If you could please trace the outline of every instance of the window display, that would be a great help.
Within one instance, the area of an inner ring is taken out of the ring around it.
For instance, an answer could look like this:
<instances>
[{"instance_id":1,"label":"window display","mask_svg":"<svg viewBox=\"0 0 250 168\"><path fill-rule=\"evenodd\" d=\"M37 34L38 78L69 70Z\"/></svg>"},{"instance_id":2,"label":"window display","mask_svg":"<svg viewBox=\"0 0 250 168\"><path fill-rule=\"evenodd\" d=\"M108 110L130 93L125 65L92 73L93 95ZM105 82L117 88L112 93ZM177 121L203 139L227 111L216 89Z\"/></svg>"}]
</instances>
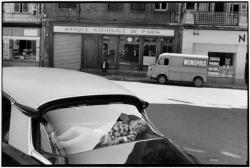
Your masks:
<instances>
[{"instance_id":1,"label":"window display","mask_svg":"<svg viewBox=\"0 0 250 168\"><path fill-rule=\"evenodd\" d=\"M234 68L233 63L233 53L220 53L210 52L208 53L209 59L209 64L208 75L214 77L233 77Z\"/></svg>"},{"instance_id":2,"label":"window display","mask_svg":"<svg viewBox=\"0 0 250 168\"><path fill-rule=\"evenodd\" d=\"M31 61L36 61L36 53L37 55L36 46L36 40L21 40L9 39L5 39L3 42L3 54L4 52L3 58L6 60L14 60Z\"/></svg>"},{"instance_id":3,"label":"window display","mask_svg":"<svg viewBox=\"0 0 250 168\"><path fill-rule=\"evenodd\" d=\"M103 36L103 42L102 55L102 59L107 59L108 63L110 68L114 68L115 67L116 51L118 40L118 38L117 37L107 36Z\"/></svg>"},{"instance_id":4,"label":"window display","mask_svg":"<svg viewBox=\"0 0 250 168\"><path fill-rule=\"evenodd\" d=\"M12 49L12 58L18 60L35 60L36 52L36 41L34 40L10 40L10 49Z\"/></svg>"}]
</instances>

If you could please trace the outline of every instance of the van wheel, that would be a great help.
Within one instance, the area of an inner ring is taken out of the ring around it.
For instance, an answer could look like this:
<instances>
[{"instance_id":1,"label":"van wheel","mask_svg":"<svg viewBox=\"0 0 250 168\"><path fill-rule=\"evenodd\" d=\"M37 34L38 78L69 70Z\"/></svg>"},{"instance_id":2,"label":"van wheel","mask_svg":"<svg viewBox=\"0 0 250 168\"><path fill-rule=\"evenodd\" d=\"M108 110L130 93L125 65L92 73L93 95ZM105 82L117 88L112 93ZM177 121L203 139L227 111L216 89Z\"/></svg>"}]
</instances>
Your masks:
<instances>
[{"instance_id":1,"label":"van wheel","mask_svg":"<svg viewBox=\"0 0 250 168\"><path fill-rule=\"evenodd\" d=\"M157 78L158 83L163 84L165 84L167 81L167 79L165 75L159 75Z\"/></svg>"},{"instance_id":2,"label":"van wheel","mask_svg":"<svg viewBox=\"0 0 250 168\"><path fill-rule=\"evenodd\" d=\"M196 87L201 87L203 82L202 78L198 77L196 77L193 81L193 85Z\"/></svg>"}]
</instances>

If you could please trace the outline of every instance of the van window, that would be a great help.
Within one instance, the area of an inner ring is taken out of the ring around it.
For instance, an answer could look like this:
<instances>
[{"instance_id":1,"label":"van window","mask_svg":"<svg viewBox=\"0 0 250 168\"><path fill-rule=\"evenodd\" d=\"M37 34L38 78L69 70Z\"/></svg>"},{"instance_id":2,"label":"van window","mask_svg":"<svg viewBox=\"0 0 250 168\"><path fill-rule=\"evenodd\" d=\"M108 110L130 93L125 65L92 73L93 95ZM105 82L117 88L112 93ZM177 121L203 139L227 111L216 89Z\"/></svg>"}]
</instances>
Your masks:
<instances>
[{"instance_id":1,"label":"van window","mask_svg":"<svg viewBox=\"0 0 250 168\"><path fill-rule=\"evenodd\" d=\"M169 63L169 59L165 59L164 61L164 65L168 65Z\"/></svg>"},{"instance_id":2,"label":"van window","mask_svg":"<svg viewBox=\"0 0 250 168\"><path fill-rule=\"evenodd\" d=\"M161 58L160 60L159 58L158 64L161 65L168 65L169 63L169 59L167 59Z\"/></svg>"}]
</instances>

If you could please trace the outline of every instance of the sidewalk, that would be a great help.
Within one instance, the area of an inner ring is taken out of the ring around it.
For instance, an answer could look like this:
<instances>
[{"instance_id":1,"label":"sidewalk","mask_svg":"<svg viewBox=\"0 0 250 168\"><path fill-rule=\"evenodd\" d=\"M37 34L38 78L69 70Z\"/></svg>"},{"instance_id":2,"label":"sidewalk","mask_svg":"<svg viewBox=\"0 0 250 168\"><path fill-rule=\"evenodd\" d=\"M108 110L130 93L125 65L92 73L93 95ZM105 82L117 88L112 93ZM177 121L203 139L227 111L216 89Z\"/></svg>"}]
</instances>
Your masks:
<instances>
[{"instance_id":1,"label":"sidewalk","mask_svg":"<svg viewBox=\"0 0 250 168\"><path fill-rule=\"evenodd\" d=\"M142 82L145 83L153 83L157 84L158 83L154 80L151 80L151 79L147 77L142 77L130 76L116 75L108 74L104 76L102 77L104 77L111 80L124 81ZM248 90L248 89L247 85L243 85L229 84L222 84L210 83L208 82L204 84L203 87L221 88L228 88L235 89ZM187 84L172 82L171 81L170 85L176 85L180 86L181 85L189 86L191 85L187 83Z\"/></svg>"}]
</instances>

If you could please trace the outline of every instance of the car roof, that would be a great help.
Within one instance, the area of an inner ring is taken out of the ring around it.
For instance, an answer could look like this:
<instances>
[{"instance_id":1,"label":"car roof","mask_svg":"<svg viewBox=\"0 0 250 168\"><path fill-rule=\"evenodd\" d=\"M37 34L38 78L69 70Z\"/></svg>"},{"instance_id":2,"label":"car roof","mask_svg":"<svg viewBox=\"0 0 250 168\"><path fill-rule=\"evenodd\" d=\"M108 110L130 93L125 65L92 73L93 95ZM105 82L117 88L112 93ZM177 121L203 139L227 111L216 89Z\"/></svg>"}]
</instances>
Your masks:
<instances>
[{"instance_id":1,"label":"car roof","mask_svg":"<svg viewBox=\"0 0 250 168\"><path fill-rule=\"evenodd\" d=\"M105 95L127 95L134 96L133 93L116 83L102 77L78 71L62 69L55 68L33 67L3 67L3 92L12 98L16 102L23 105L34 109L38 109L42 105L48 102L61 99L84 96Z\"/></svg>"},{"instance_id":2,"label":"car roof","mask_svg":"<svg viewBox=\"0 0 250 168\"><path fill-rule=\"evenodd\" d=\"M176 57L182 57L197 58L203 58L208 59L208 56L206 55L201 55L187 54L173 53L162 53L162 55L161 53L159 57L167 57L171 56Z\"/></svg>"}]
</instances>

